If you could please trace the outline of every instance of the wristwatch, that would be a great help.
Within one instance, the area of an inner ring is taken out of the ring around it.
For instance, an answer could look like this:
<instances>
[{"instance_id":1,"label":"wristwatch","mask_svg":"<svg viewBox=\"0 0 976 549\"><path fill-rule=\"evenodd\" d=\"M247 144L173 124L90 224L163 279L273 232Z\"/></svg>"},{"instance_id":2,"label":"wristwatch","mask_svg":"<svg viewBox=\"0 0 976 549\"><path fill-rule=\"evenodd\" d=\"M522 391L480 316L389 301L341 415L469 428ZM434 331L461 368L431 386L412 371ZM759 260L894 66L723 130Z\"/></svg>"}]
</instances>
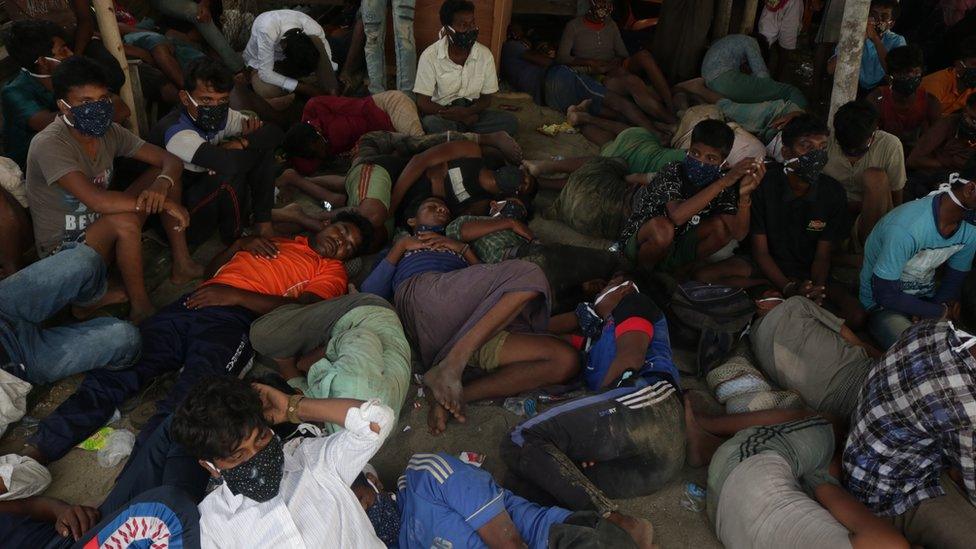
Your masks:
<instances>
[{"instance_id":1,"label":"wristwatch","mask_svg":"<svg viewBox=\"0 0 976 549\"><path fill-rule=\"evenodd\" d=\"M286 412L286 417L288 422L294 424L302 423L302 420L298 416L298 407L300 402L305 398L304 395L298 394L294 394L289 397Z\"/></svg>"}]
</instances>

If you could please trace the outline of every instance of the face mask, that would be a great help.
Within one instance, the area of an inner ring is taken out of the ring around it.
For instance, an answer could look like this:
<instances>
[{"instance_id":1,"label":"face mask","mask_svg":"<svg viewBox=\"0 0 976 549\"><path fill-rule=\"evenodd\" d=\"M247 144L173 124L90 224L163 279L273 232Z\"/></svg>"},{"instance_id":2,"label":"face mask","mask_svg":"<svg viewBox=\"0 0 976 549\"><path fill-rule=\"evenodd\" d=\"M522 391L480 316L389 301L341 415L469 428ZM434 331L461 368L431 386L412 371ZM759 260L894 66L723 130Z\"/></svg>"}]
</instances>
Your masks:
<instances>
[{"instance_id":1,"label":"face mask","mask_svg":"<svg viewBox=\"0 0 976 549\"><path fill-rule=\"evenodd\" d=\"M431 232L444 235L446 232L446 227L443 225L427 225L421 224L416 226L414 230L414 234L418 234L424 232Z\"/></svg>"},{"instance_id":2,"label":"face mask","mask_svg":"<svg viewBox=\"0 0 976 549\"><path fill-rule=\"evenodd\" d=\"M976 88L976 67L964 67L957 69L957 78L964 88Z\"/></svg>"},{"instance_id":3,"label":"face mask","mask_svg":"<svg viewBox=\"0 0 976 549\"><path fill-rule=\"evenodd\" d=\"M894 92L904 96L910 96L915 94L920 85L922 80L921 75L916 77L899 77L893 78L891 86Z\"/></svg>"},{"instance_id":4,"label":"face mask","mask_svg":"<svg viewBox=\"0 0 976 549\"><path fill-rule=\"evenodd\" d=\"M366 514L373 526L376 536L387 546L396 546L398 542L401 523L401 519L399 510L396 501L391 494L377 492L376 499L373 505L366 510Z\"/></svg>"},{"instance_id":5,"label":"face mask","mask_svg":"<svg viewBox=\"0 0 976 549\"><path fill-rule=\"evenodd\" d=\"M612 8L604 4L591 5L591 6L588 12L588 16L591 20L598 21L604 21L610 16L612 12Z\"/></svg>"},{"instance_id":6,"label":"face mask","mask_svg":"<svg viewBox=\"0 0 976 549\"><path fill-rule=\"evenodd\" d=\"M464 32L457 32L452 27L448 27L452 32L450 39L453 44L464 50L468 50L472 48L478 37L479 29L475 29Z\"/></svg>"},{"instance_id":7,"label":"face mask","mask_svg":"<svg viewBox=\"0 0 976 549\"><path fill-rule=\"evenodd\" d=\"M792 173L809 183L815 183L818 179L823 169L827 162L827 152L823 149L815 149L804 154L786 161L784 164L784 173Z\"/></svg>"},{"instance_id":8,"label":"face mask","mask_svg":"<svg viewBox=\"0 0 976 549\"><path fill-rule=\"evenodd\" d=\"M69 110L72 120L65 117L65 121L69 126L73 127L83 134L95 137L101 137L106 134L113 121L114 109L111 99L105 99L86 103L71 108L64 100L60 100Z\"/></svg>"},{"instance_id":9,"label":"face mask","mask_svg":"<svg viewBox=\"0 0 976 549\"><path fill-rule=\"evenodd\" d=\"M278 492L283 473L284 456L281 441L275 434L266 446L248 460L232 468L220 471L221 477L233 493L241 495L258 502L264 502L273 498Z\"/></svg>"},{"instance_id":10,"label":"face mask","mask_svg":"<svg viewBox=\"0 0 976 549\"><path fill-rule=\"evenodd\" d=\"M194 121L196 125L206 132L211 133L215 133L223 129L226 125L229 112L229 103L222 103L218 105L204 106L198 104L188 92L187 96L192 104L197 110L197 115Z\"/></svg>"},{"instance_id":11,"label":"face mask","mask_svg":"<svg viewBox=\"0 0 976 549\"><path fill-rule=\"evenodd\" d=\"M585 302L578 304L576 311L577 320L583 335L589 338L595 338L600 336L604 325L604 319L597 314L595 309L598 304L609 295L620 288L627 286L632 286L635 292L639 293L637 286L631 281L626 281L602 291L594 300L592 304Z\"/></svg>"},{"instance_id":12,"label":"face mask","mask_svg":"<svg viewBox=\"0 0 976 549\"><path fill-rule=\"evenodd\" d=\"M689 180L697 187L704 187L712 183L721 177L721 165L707 164L688 155L684 160L684 166L685 172Z\"/></svg>"},{"instance_id":13,"label":"face mask","mask_svg":"<svg viewBox=\"0 0 976 549\"><path fill-rule=\"evenodd\" d=\"M500 217L524 221L527 217L527 209L520 203L512 201L504 201L499 203L501 206L498 211L494 215L493 217Z\"/></svg>"},{"instance_id":14,"label":"face mask","mask_svg":"<svg viewBox=\"0 0 976 549\"><path fill-rule=\"evenodd\" d=\"M31 72L24 68L23 71L27 72L27 74L36 78L51 78L51 75L49 74L44 75ZM46 56L42 58L56 65L61 63L61 60L51 57L46 57Z\"/></svg>"},{"instance_id":15,"label":"face mask","mask_svg":"<svg viewBox=\"0 0 976 549\"><path fill-rule=\"evenodd\" d=\"M958 346L952 347L952 350L957 353L960 353L967 350L976 345L976 337L969 333L956 327L952 321L949 321L948 324L950 329L962 343Z\"/></svg>"},{"instance_id":16,"label":"face mask","mask_svg":"<svg viewBox=\"0 0 976 549\"><path fill-rule=\"evenodd\" d=\"M965 185L971 182L961 177L959 173L951 173L949 176L949 181L940 185L938 189L928 194L928 196L933 196L941 194L947 194L950 199L954 203L965 212L963 220L968 223L976 226L976 211L965 206L959 199L952 190L953 185Z\"/></svg>"},{"instance_id":17,"label":"face mask","mask_svg":"<svg viewBox=\"0 0 976 549\"><path fill-rule=\"evenodd\" d=\"M888 31L892 22L888 21L886 22L875 23L875 30L878 35L882 35Z\"/></svg>"}]
</instances>

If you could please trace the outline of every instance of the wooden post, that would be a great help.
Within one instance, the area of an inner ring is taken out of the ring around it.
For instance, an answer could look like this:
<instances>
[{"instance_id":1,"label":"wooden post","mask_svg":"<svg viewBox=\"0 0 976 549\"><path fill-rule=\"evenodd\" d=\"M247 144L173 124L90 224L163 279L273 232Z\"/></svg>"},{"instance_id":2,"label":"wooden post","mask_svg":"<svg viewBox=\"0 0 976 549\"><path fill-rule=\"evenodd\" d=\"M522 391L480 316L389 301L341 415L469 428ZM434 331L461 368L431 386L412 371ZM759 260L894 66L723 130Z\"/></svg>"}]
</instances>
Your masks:
<instances>
[{"instance_id":1,"label":"wooden post","mask_svg":"<svg viewBox=\"0 0 976 549\"><path fill-rule=\"evenodd\" d=\"M134 132L139 132L139 118L145 114L139 112L133 95L128 63L126 59L112 0L92 0L94 11L101 40L106 49L115 57L122 69L125 79L119 94L129 108L131 114L127 122L127 127Z\"/></svg>"},{"instance_id":2,"label":"wooden post","mask_svg":"<svg viewBox=\"0 0 976 549\"><path fill-rule=\"evenodd\" d=\"M871 0L846 0L840 36L837 48L837 59L830 101L828 124L832 130L834 115L839 107L846 103L855 99L858 88L860 66L865 39L865 33Z\"/></svg>"},{"instance_id":3,"label":"wooden post","mask_svg":"<svg viewBox=\"0 0 976 549\"><path fill-rule=\"evenodd\" d=\"M717 0L714 15L712 29L712 37L714 41L722 38L728 34L731 18L732 7L733 3L732 0Z\"/></svg>"},{"instance_id":4,"label":"wooden post","mask_svg":"<svg viewBox=\"0 0 976 549\"><path fill-rule=\"evenodd\" d=\"M743 10L739 33L746 35L751 35L753 31L755 24L756 15L758 7L758 0L745 0L743 7Z\"/></svg>"}]
</instances>

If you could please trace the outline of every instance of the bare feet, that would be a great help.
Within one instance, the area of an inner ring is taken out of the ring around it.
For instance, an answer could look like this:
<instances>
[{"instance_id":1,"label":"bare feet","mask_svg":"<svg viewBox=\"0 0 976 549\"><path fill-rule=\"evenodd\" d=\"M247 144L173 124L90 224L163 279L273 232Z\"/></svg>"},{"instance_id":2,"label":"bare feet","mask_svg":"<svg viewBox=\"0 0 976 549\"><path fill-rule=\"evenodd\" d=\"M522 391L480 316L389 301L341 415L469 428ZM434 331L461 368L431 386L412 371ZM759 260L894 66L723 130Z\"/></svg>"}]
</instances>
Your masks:
<instances>
[{"instance_id":1,"label":"bare feet","mask_svg":"<svg viewBox=\"0 0 976 549\"><path fill-rule=\"evenodd\" d=\"M686 448L686 460L689 465L696 468L707 465L715 451L725 440L708 432L698 424L692 402L692 390L684 395L685 427L687 443Z\"/></svg>"},{"instance_id":2,"label":"bare feet","mask_svg":"<svg viewBox=\"0 0 976 549\"><path fill-rule=\"evenodd\" d=\"M427 393L427 398L429 406L428 419L427 418L429 432L436 436L442 434L446 429L447 423L450 417L450 413L447 409L440 405L434 397L432 391Z\"/></svg>"},{"instance_id":3,"label":"bare feet","mask_svg":"<svg viewBox=\"0 0 976 549\"><path fill-rule=\"evenodd\" d=\"M616 525L628 533L634 541L638 548L643 549L650 549L658 547L653 542L653 538L654 530L652 524L647 520L633 517L616 512L612 512L607 518L608 521Z\"/></svg>"},{"instance_id":4,"label":"bare feet","mask_svg":"<svg viewBox=\"0 0 976 549\"><path fill-rule=\"evenodd\" d=\"M514 138L504 131L500 131L481 135L481 143L487 145L494 147L500 150L506 161L512 164L519 164L523 158L523 153L521 148Z\"/></svg>"},{"instance_id":5,"label":"bare feet","mask_svg":"<svg viewBox=\"0 0 976 549\"><path fill-rule=\"evenodd\" d=\"M105 293L99 301L92 305L83 307L81 306L73 305L71 310L74 317L79 320L85 320L90 318L100 309L108 306L128 302L128 296L124 289L121 285L109 284Z\"/></svg>"},{"instance_id":6,"label":"bare feet","mask_svg":"<svg viewBox=\"0 0 976 549\"><path fill-rule=\"evenodd\" d=\"M182 285L194 280L202 278L205 273L205 267L197 263L191 259L185 264L177 265L175 261L171 271L170 280L174 285Z\"/></svg>"},{"instance_id":7,"label":"bare feet","mask_svg":"<svg viewBox=\"0 0 976 549\"><path fill-rule=\"evenodd\" d=\"M447 410L460 422L465 422L463 406L463 389L459 374L455 374L455 369L445 360L431 368L423 377L424 383L427 387L433 399Z\"/></svg>"},{"instance_id":8,"label":"bare feet","mask_svg":"<svg viewBox=\"0 0 976 549\"><path fill-rule=\"evenodd\" d=\"M574 127L580 125L580 114L588 112L589 107L592 101L588 99L578 104L568 107L567 112L567 122Z\"/></svg>"}]
</instances>

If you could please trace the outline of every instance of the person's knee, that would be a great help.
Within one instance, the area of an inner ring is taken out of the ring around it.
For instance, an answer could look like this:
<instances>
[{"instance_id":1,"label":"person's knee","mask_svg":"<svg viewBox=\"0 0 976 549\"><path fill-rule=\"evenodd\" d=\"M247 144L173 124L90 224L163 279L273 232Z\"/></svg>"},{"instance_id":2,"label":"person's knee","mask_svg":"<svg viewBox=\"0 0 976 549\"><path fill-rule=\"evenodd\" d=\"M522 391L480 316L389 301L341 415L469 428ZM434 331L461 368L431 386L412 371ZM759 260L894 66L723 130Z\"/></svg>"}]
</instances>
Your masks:
<instances>
[{"instance_id":1,"label":"person's knee","mask_svg":"<svg viewBox=\"0 0 976 549\"><path fill-rule=\"evenodd\" d=\"M550 366L549 371L551 383L565 383L574 379L579 374L579 359L577 351L567 343L557 338L553 337L549 343L551 347L548 353Z\"/></svg>"},{"instance_id":2,"label":"person's knee","mask_svg":"<svg viewBox=\"0 0 976 549\"><path fill-rule=\"evenodd\" d=\"M115 359L110 363L104 366L109 369L118 370L131 367L138 359L141 349L141 335L138 328L130 322L118 321L107 327L102 335L104 336L106 343L116 348Z\"/></svg>"},{"instance_id":3,"label":"person's knee","mask_svg":"<svg viewBox=\"0 0 976 549\"><path fill-rule=\"evenodd\" d=\"M865 195L880 196L891 192L891 186L886 172L882 169L873 167L865 170L862 177L862 181Z\"/></svg>"},{"instance_id":4,"label":"person's knee","mask_svg":"<svg viewBox=\"0 0 976 549\"><path fill-rule=\"evenodd\" d=\"M143 221L138 215L131 213L121 213L117 214L111 214L100 218L104 220L118 237L131 236L140 234L142 229Z\"/></svg>"}]
</instances>

